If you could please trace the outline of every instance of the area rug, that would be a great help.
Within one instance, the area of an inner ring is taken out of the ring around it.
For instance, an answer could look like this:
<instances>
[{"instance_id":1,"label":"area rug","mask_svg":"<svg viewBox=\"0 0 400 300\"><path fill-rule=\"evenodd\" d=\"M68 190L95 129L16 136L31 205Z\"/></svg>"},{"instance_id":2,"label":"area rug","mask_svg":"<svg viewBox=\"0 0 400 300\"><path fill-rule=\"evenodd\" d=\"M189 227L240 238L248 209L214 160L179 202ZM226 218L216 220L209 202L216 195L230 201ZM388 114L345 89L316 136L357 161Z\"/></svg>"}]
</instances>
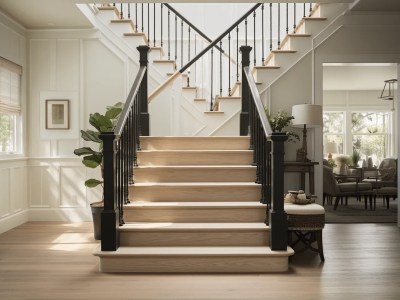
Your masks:
<instances>
[{"instance_id":1,"label":"area rug","mask_svg":"<svg viewBox=\"0 0 400 300\"><path fill-rule=\"evenodd\" d=\"M336 210L332 209L335 207L332 205L325 205L326 214L325 217L326 217L325 222L328 223L397 223L397 200L391 200L389 203L389 210L384 206L382 198L378 198L376 204L376 210L366 210L364 204L364 200L360 202L353 198L349 198L348 205L344 205L339 204Z\"/></svg>"}]
</instances>

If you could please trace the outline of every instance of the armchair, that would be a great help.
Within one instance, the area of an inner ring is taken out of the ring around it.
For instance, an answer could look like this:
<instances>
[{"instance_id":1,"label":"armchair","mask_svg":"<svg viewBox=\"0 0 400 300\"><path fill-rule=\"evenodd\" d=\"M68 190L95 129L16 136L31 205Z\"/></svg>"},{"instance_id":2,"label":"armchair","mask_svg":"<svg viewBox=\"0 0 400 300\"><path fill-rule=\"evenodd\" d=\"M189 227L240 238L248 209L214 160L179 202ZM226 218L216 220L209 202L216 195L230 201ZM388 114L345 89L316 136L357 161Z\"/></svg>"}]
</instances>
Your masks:
<instances>
[{"instance_id":1,"label":"armchair","mask_svg":"<svg viewBox=\"0 0 400 300\"><path fill-rule=\"evenodd\" d=\"M350 182L338 183L336 179L332 169L330 167L323 165L323 205L325 205L325 200L329 198L335 197L334 211L336 210L340 200L344 197L354 196L355 197L362 196L363 194L365 201L365 208L368 209L368 198L370 203L370 207L372 210L372 198L373 194L372 187L371 183L365 182Z\"/></svg>"},{"instance_id":2,"label":"armchair","mask_svg":"<svg viewBox=\"0 0 400 300\"><path fill-rule=\"evenodd\" d=\"M371 183L373 188L377 189L385 187L397 187L397 159L393 158L384 158L381 163L377 169L372 169L364 170L363 174L364 173L362 182L367 183L365 182Z\"/></svg>"}]
</instances>

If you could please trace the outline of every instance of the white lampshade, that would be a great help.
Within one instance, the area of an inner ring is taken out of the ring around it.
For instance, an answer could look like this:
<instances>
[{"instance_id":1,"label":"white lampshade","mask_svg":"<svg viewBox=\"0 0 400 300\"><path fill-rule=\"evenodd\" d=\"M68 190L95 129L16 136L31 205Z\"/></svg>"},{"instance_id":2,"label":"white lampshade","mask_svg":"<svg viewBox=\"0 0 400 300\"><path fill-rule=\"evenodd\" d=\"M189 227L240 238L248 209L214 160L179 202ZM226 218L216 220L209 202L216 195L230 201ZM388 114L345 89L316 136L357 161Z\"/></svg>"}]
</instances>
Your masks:
<instances>
[{"instance_id":1,"label":"white lampshade","mask_svg":"<svg viewBox=\"0 0 400 300\"><path fill-rule=\"evenodd\" d=\"M325 153L329 153L330 154L335 153L339 153L338 146L335 142L327 142L325 145Z\"/></svg>"},{"instance_id":2,"label":"white lampshade","mask_svg":"<svg viewBox=\"0 0 400 300\"><path fill-rule=\"evenodd\" d=\"M301 104L292 106L292 115L294 118L292 121L292 127L302 127L305 125L309 128L321 127L323 123L322 118L322 106L313 104Z\"/></svg>"}]
</instances>

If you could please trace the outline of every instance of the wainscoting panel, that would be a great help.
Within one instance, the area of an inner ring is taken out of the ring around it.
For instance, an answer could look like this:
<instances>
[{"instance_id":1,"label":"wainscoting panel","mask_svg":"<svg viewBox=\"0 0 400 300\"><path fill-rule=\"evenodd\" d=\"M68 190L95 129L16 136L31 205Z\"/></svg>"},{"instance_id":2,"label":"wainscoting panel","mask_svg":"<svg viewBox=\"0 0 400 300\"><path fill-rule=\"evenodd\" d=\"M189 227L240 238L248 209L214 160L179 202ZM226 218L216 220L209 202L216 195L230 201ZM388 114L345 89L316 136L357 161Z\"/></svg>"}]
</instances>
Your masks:
<instances>
[{"instance_id":1,"label":"wainscoting panel","mask_svg":"<svg viewBox=\"0 0 400 300\"><path fill-rule=\"evenodd\" d=\"M83 183L86 179L86 174L84 166L60 166L60 192L61 196L60 203L60 207L86 207L86 189Z\"/></svg>"},{"instance_id":2,"label":"wainscoting panel","mask_svg":"<svg viewBox=\"0 0 400 300\"><path fill-rule=\"evenodd\" d=\"M0 189L1 193L0 210L0 218L3 218L9 215L10 215L10 168L4 168L0 169Z\"/></svg>"}]
</instances>

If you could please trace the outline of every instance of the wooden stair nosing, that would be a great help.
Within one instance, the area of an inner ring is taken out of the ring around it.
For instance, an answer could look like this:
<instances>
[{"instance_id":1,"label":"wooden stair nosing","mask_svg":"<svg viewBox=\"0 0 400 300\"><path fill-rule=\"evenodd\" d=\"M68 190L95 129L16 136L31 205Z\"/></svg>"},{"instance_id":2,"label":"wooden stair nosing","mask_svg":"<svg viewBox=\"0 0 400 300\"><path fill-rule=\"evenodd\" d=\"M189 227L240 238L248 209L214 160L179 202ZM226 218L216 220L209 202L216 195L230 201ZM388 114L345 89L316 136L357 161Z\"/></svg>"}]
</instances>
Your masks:
<instances>
[{"instance_id":1,"label":"wooden stair nosing","mask_svg":"<svg viewBox=\"0 0 400 300\"><path fill-rule=\"evenodd\" d=\"M259 202L248 202L244 201L228 202L154 202L136 201L138 202L129 203L125 205L125 210L131 210L131 209L135 210L143 208L160 209L186 209L190 208L191 209L195 208L196 209L225 208L239 209L248 208L260 208L265 209L266 205Z\"/></svg>"},{"instance_id":2,"label":"wooden stair nosing","mask_svg":"<svg viewBox=\"0 0 400 300\"><path fill-rule=\"evenodd\" d=\"M212 115L214 114L215 115L221 114L225 114L224 113L223 111L206 111L203 113Z\"/></svg>"}]
</instances>

